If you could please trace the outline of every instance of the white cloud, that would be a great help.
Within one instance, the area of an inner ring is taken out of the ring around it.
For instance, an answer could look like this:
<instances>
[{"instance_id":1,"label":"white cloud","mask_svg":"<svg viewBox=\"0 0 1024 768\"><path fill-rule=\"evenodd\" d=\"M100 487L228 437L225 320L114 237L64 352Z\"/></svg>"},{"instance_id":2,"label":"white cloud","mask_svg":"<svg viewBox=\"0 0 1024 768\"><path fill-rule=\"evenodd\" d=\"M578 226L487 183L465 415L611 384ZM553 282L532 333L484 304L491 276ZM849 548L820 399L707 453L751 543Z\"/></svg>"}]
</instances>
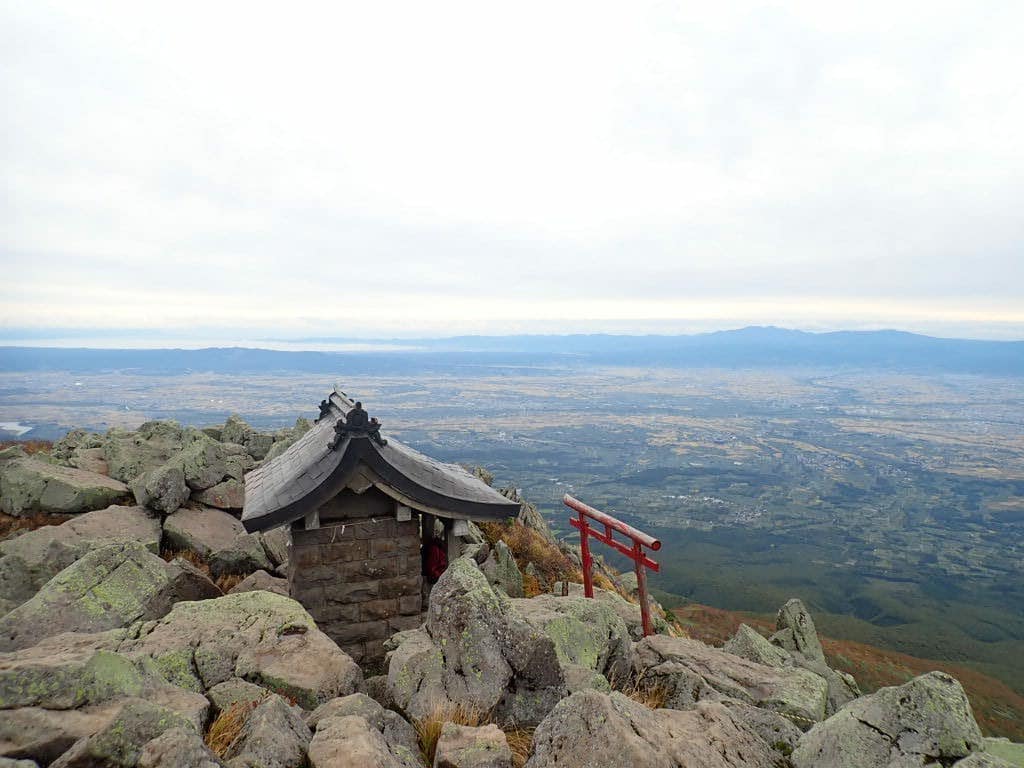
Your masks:
<instances>
[{"instance_id":1,"label":"white cloud","mask_svg":"<svg viewBox=\"0 0 1024 768\"><path fill-rule=\"evenodd\" d=\"M247 4L36 3L6 6L0 26L4 194L0 206L0 325L274 328L293 333L332 323L365 332L578 329L581 318L623 329L737 322L786 322L804 327L887 325L1004 336L1024 329L1024 224L1017 202L1024 197L1024 58L1015 36L1024 22L1020 3L719 4L485 3L264 5Z\"/></svg>"}]
</instances>

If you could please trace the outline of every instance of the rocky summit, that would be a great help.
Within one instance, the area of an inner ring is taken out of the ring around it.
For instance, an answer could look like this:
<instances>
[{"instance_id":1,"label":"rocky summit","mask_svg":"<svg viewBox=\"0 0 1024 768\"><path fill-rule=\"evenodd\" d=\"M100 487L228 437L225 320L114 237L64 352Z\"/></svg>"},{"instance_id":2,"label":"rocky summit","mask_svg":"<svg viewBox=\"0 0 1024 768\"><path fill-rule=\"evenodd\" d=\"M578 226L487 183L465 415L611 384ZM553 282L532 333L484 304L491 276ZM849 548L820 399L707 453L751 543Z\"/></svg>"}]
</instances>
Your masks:
<instances>
[{"instance_id":1,"label":"rocky summit","mask_svg":"<svg viewBox=\"0 0 1024 768\"><path fill-rule=\"evenodd\" d=\"M71 432L47 453L30 456L16 448L0 452L0 506L12 532L0 542L0 767L287 768L500 768L751 767L776 768L906 768L914 766L977 768L1024 765L1024 747L982 734L960 682L937 671L865 694L853 678L829 667L810 612L796 597L781 607L772 633L744 625L720 648L689 638L657 602L652 604L657 634L643 638L634 582L600 563L596 599L585 599L579 585L579 552L554 538L535 509L524 502L518 520L463 528L456 553L404 628L380 639L387 656L359 666L292 595L291 535L286 527L250 534L241 523L246 473L276 460L310 430L310 423L263 434L236 417L200 431L170 422L147 422L134 431ZM356 614L326 598L316 608L332 612L331 627L379 626L390 597L371 595ZM322 582L338 567L322 546L311 564ZM387 553L387 540L372 539L372 550Z\"/></svg>"}]
</instances>

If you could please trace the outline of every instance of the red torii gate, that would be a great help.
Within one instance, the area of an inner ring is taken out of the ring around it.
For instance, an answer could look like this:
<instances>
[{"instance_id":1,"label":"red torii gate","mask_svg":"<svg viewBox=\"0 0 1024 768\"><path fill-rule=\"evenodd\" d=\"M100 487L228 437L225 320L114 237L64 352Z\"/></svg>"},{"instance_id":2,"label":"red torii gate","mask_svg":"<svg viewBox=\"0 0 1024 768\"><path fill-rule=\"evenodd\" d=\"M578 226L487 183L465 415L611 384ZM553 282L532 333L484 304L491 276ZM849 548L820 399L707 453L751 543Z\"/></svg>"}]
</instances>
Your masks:
<instances>
[{"instance_id":1,"label":"red torii gate","mask_svg":"<svg viewBox=\"0 0 1024 768\"><path fill-rule=\"evenodd\" d=\"M581 556L583 567L584 590L586 598L593 598L592 563L588 539L589 535L612 547L633 560L637 579L644 637L654 634L647 597L646 567L659 573L659 565L643 552L643 546L657 552L661 546L660 541L582 502L566 493L563 498L564 505L579 513L579 518L570 518L570 524L580 532ZM613 531L620 532L632 541L632 547L613 539ZM600 523L603 527L603 532L590 526L588 518Z\"/></svg>"}]
</instances>

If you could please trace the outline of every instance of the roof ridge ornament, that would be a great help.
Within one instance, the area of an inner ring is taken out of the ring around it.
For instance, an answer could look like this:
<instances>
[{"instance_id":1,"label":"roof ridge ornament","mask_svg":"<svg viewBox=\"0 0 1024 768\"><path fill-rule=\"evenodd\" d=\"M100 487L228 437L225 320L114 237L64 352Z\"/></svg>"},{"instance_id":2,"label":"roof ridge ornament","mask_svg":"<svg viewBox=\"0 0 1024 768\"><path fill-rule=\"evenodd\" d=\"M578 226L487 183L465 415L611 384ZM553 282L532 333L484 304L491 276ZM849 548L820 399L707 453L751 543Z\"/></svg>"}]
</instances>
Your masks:
<instances>
[{"instance_id":1,"label":"roof ridge ornament","mask_svg":"<svg viewBox=\"0 0 1024 768\"><path fill-rule=\"evenodd\" d=\"M363 408L362 403L357 401L354 407L346 415L344 420L339 419L335 426L334 437L328 445L328 449L335 450L343 443L345 439L353 436L368 437L383 447L387 445L387 440L380 435L381 424L375 417L371 419Z\"/></svg>"}]
</instances>

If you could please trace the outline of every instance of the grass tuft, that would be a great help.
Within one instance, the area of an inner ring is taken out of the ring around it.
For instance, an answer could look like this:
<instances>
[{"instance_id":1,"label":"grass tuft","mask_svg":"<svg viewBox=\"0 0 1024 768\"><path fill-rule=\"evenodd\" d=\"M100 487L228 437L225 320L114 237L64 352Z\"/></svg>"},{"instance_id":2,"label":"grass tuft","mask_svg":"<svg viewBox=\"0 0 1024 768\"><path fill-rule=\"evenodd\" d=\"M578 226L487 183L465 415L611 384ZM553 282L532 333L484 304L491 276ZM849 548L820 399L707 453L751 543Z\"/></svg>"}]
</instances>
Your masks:
<instances>
[{"instance_id":1,"label":"grass tuft","mask_svg":"<svg viewBox=\"0 0 1024 768\"><path fill-rule=\"evenodd\" d=\"M236 741L258 702L249 701L235 703L221 713L211 724L206 734L205 743L219 758L224 759L232 744Z\"/></svg>"},{"instance_id":2,"label":"grass tuft","mask_svg":"<svg viewBox=\"0 0 1024 768\"><path fill-rule=\"evenodd\" d=\"M75 516L38 512L30 515L16 516L0 513L0 540L4 539L16 532L31 531L45 526L59 525Z\"/></svg>"},{"instance_id":3,"label":"grass tuft","mask_svg":"<svg viewBox=\"0 0 1024 768\"><path fill-rule=\"evenodd\" d=\"M416 720L414 724L420 747L421 754L427 766L433 766L438 741L445 723L450 722L461 725L476 727L486 723L489 719L473 708L463 705L455 705L448 703L435 705L424 718Z\"/></svg>"},{"instance_id":4,"label":"grass tuft","mask_svg":"<svg viewBox=\"0 0 1024 768\"><path fill-rule=\"evenodd\" d=\"M570 576L575 570L572 563L556 544L546 538L539 532L513 519L507 522L484 522L479 525L489 545L494 546L498 540L504 540L522 572L528 563L533 563L538 573L538 589L542 589L559 580L574 580Z\"/></svg>"},{"instance_id":5,"label":"grass tuft","mask_svg":"<svg viewBox=\"0 0 1024 768\"><path fill-rule=\"evenodd\" d=\"M523 768L531 755L533 748L534 728L516 728L505 731L506 738L512 754L514 768Z\"/></svg>"}]
</instances>

